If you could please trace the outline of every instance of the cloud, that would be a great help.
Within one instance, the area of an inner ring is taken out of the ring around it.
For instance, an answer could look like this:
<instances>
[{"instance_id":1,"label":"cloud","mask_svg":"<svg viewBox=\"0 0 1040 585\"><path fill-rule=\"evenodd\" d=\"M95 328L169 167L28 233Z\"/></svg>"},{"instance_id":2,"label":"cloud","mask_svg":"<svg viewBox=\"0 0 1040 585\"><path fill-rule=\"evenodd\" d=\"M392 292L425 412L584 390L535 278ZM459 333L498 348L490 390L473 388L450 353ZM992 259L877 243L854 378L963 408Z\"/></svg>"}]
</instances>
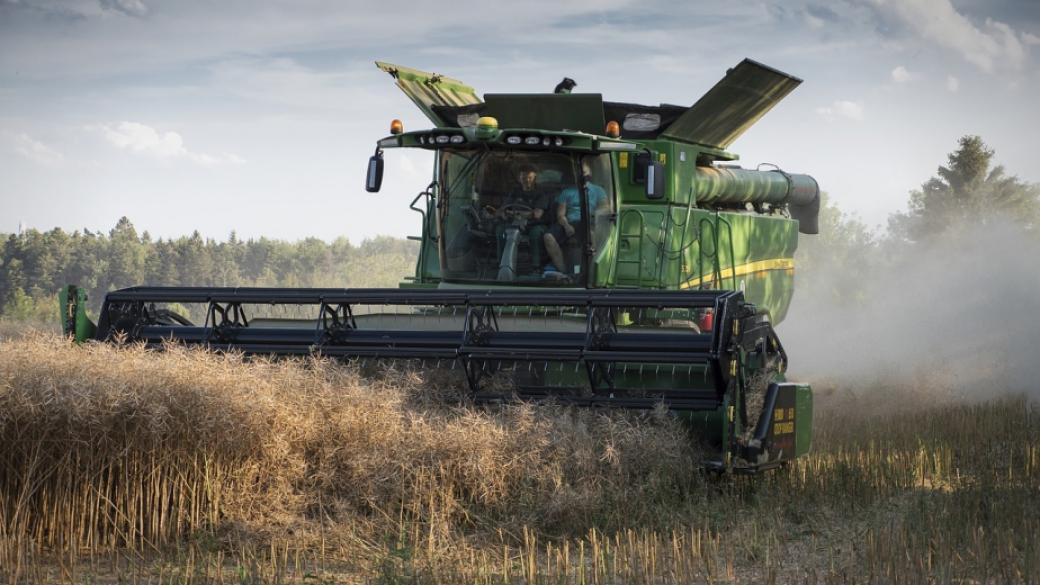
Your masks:
<instances>
[{"instance_id":1,"label":"cloud","mask_svg":"<svg viewBox=\"0 0 1040 585\"><path fill-rule=\"evenodd\" d=\"M806 25L810 28L815 29L819 29L823 28L826 24L825 20L807 11L802 15Z\"/></svg>"},{"instance_id":2,"label":"cloud","mask_svg":"<svg viewBox=\"0 0 1040 585\"><path fill-rule=\"evenodd\" d=\"M312 112L318 109L327 109L341 112L344 104L380 103L381 97L371 95L362 84L377 77L368 68L345 71L325 71L305 66L294 59L286 57L263 58L257 57L236 57L219 61L209 66L210 82L214 90L246 100L301 108Z\"/></svg>"},{"instance_id":3,"label":"cloud","mask_svg":"<svg viewBox=\"0 0 1040 585\"><path fill-rule=\"evenodd\" d=\"M946 81L946 88L949 92L954 93L958 92L960 83L958 78L952 75L948 75Z\"/></svg>"},{"instance_id":4,"label":"cloud","mask_svg":"<svg viewBox=\"0 0 1040 585\"><path fill-rule=\"evenodd\" d=\"M230 154L213 155L191 151L186 148L180 134L172 131L162 132L150 126L134 122L124 121L113 126L105 125L93 126L89 129L97 130L109 143L118 148L161 159L185 159L202 165L239 164L246 161L236 155Z\"/></svg>"},{"instance_id":5,"label":"cloud","mask_svg":"<svg viewBox=\"0 0 1040 585\"><path fill-rule=\"evenodd\" d=\"M898 84L902 84L911 81L915 76L908 71L904 66L900 65L895 68L891 71L891 77L893 81Z\"/></svg>"},{"instance_id":6,"label":"cloud","mask_svg":"<svg viewBox=\"0 0 1040 585\"><path fill-rule=\"evenodd\" d=\"M829 121L834 121L840 118L843 118L855 121L861 121L864 116L864 109L862 103L845 100L836 100L830 105L817 108L815 111Z\"/></svg>"},{"instance_id":7,"label":"cloud","mask_svg":"<svg viewBox=\"0 0 1040 585\"><path fill-rule=\"evenodd\" d=\"M9 134L10 140L14 151L21 156L40 164L47 165L53 165L61 163L65 158L61 153L23 133L17 134Z\"/></svg>"},{"instance_id":8,"label":"cloud","mask_svg":"<svg viewBox=\"0 0 1040 585\"><path fill-rule=\"evenodd\" d=\"M103 9L110 11L114 11L122 13L126 15L139 18L145 16L148 12L148 7L142 0L100 0L100 4Z\"/></svg>"},{"instance_id":9,"label":"cloud","mask_svg":"<svg viewBox=\"0 0 1040 585\"><path fill-rule=\"evenodd\" d=\"M993 73L999 69L1022 70L1027 58L1026 44L1031 44L1033 35L1018 33L1007 24L987 18L982 27L977 26L970 20L955 9L950 0L870 0L878 14L889 23L905 28L910 35L921 38L938 46L957 53L967 61L987 73Z\"/></svg>"}]
</instances>

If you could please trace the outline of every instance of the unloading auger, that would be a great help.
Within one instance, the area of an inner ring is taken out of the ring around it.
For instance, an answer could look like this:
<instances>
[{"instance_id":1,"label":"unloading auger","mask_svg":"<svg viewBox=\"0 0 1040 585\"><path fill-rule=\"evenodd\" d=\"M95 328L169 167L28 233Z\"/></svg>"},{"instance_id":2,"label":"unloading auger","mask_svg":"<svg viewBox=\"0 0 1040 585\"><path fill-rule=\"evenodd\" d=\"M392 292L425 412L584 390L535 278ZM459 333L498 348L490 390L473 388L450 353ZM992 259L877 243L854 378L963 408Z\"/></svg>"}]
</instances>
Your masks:
<instances>
[{"instance_id":1,"label":"unloading auger","mask_svg":"<svg viewBox=\"0 0 1040 585\"><path fill-rule=\"evenodd\" d=\"M772 326L785 316L791 296L798 231L815 234L820 192L811 176L734 167L727 146L801 81L746 59L691 108L603 102L598 94L488 94L480 101L473 89L449 78L378 62L436 126L407 134L397 119L369 162L365 188L379 191L387 148L421 148L434 153L433 181L410 204L421 217L420 253L415 273L396 289L327 289L136 287L110 292L103 301L96 325L88 316L85 292L70 285L60 295L66 333L78 340L135 342L158 348L169 342L256 354L406 361L420 367L457 369L469 396L477 403L497 403L516 399L545 400L584 407L667 408L684 418L713 449L704 465L718 471L753 472L782 464L810 450L812 398L810 387L785 381L787 356Z\"/></svg>"}]
</instances>

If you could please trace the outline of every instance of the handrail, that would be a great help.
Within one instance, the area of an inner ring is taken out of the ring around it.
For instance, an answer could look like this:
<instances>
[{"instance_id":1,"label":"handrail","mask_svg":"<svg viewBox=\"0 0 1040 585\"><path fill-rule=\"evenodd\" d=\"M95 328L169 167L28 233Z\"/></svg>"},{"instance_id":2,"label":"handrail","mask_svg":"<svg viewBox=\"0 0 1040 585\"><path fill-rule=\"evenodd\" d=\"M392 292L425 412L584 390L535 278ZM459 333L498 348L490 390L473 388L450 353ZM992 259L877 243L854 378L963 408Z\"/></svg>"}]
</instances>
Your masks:
<instances>
[{"instance_id":1,"label":"handrail","mask_svg":"<svg viewBox=\"0 0 1040 585\"><path fill-rule=\"evenodd\" d=\"M700 244L698 258L698 272L700 281L698 287L702 289L706 288L705 284L706 282L704 266L705 259L712 261L712 278L711 282L715 283L716 275L720 281L721 276L718 258L718 246L716 225L712 222L710 217L704 217L699 221L698 226L699 235L698 240ZM711 252L705 252L705 243L711 243L712 247ZM705 235L710 232L712 236L706 239Z\"/></svg>"},{"instance_id":2,"label":"handrail","mask_svg":"<svg viewBox=\"0 0 1040 585\"><path fill-rule=\"evenodd\" d=\"M736 260L734 243L733 242L733 233L732 224L716 212L717 221L725 225L728 236L730 252L731 270L731 280L732 286L731 290L737 290ZM721 235L721 230L718 230L717 235ZM721 273L720 275L720 284L721 282ZM721 258L719 262L721 265Z\"/></svg>"},{"instance_id":3,"label":"handrail","mask_svg":"<svg viewBox=\"0 0 1040 585\"><path fill-rule=\"evenodd\" d=\"M733 242L733 233L732 224L716 211L713 222L711 217L702 218L699 223L699 240L701 244L698 259L698 272L700 276L700 288L705 288L704 259L712 261L712 275L711 280L712 284L718 283L717 288L722 288L723 282L721 260L720 238L722 230L719 225L725 226L728 238L731 267L731 290L736 290L735 249ZM710 228L711 237L707 239L712 245L712 252L705 252L705 240L704 236L707 231L705 227Z\"/></svg>"},{"instance_id":4,"label":"handrail","mask_svg":"<svg viewBox=\"0 0 1040 585\"><path fill-rule=\"evenodd\" d=\"M657 280L663 287L664 279L665 265L670 256L668 248L669 247L671 234L674 223L672 216L672 206L668 205L665 209L664 228L662 235L662 239L657 244L658 251L657 266Z\"/></svg>"},{"instance_id":5,"label":"handrail","mask_svg":"<svg viewBox=\"0 0 1040 585\"><path fill-rule=\"evenodd\" d=\"M681 228L681 236L679 248L677 249L676 258L679 263L677 270L677 281L676 285L678 289L684 281L684 274L683 267L685 266L684 255L687 247L686 242L686 238L688 234L694 199L693 187L691 187L687 205L686 216L683 222L679 227ZM692 247L692 238L690 244Z\"/></svg>"},{"instance_id":6,"label":"handrail","mask_svg":"<svg viewBox=\"0 0 1040 585\"><path fill-rule=\"evenodd\" d=\"M421 280L425 272L425 267L426 255L425 244L428 238L435 243L437 242L437 236L430 236L429 223L429 214L431 203L434 197L433 191L437 182L433 182L424 190L417 194L408 207L421 215L421 231L419 257L416 266L415 280ZM416 204L423 197L427 197L426 210L416 206Z\"/></svg>"},{"instance_id":7,"label":"handrail","mask_svg":"<svg viewBox=\"0 0 1040 585\"><path fill-rule=\"evenodd\" d=\"M642 210L636 209L627 209L622 211L619 217L618 224L619 243L615 258L615 264L614 271L615 283L619 278L619 270L618 265L623 264L637 264L636 284L639 285L643 278L643 243L645 239L646 227L646 221ZM621 241L633 237L638 237L638 243L636 260L621 260ZM623 233L625 222L625 217L629 214L634 214L638 217L639 223L639 227L638 236Z\"/></svg>"}]
</instances>

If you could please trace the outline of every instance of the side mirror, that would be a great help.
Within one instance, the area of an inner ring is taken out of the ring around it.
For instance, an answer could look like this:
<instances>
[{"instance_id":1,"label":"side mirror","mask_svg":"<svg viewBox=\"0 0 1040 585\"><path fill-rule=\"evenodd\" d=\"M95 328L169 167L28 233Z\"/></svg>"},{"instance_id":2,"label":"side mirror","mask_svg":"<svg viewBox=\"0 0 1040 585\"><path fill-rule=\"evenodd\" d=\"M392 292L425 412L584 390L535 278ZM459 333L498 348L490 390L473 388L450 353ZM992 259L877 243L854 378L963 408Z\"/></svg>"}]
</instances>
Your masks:
<instances>
[{"instance_id":1,"label":"side mirror","mask_svg":"<svg viewBox=\"0 0 1040 585\"><path fill-rule=\"evenodd\" d=\"M384 162L381 150L377 150L375 154L369 159L366 177L366 191L371 192L377 192L380 190L383 176Z\"/></svg>"},{"instance_id":2,"label":"side mirror","mask_svg":"<svg viewBox=\"0 0 1040 585\"><path fill-rule=\"evenodd\" d=\"M652 161L647 165L646 172L645 194L648 199L659 199L664 197L665 179L664 165L657 161Z\"/></svg>"}]
</instances>

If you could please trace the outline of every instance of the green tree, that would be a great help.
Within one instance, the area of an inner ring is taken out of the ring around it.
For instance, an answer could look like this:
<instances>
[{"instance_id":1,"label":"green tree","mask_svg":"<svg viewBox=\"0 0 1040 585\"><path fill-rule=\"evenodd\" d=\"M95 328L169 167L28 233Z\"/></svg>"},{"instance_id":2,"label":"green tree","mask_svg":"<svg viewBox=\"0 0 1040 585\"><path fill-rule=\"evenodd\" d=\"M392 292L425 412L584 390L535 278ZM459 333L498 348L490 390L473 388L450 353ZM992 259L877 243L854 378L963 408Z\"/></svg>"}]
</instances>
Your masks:
<instances>
[{"instance_id":1,"label":"green tree","mask_svg":"<svg viewBox=\"0 0 1040 585\"><path fill-rule=\"evenodd\" d=\"M797 295L811 298L818 302L835 303L845 303L858 301L862 293L862 274L874 268L878 258L877 252L879 243L873 232L855 216L842 212L824 192L819 217L819 234L800 238L795 258L797 275Z\"/></svg>"},{"instance_id":2,"label":"green tree","mask_svg":"<svg viewBox=\"0 0 1040 585\"><path fill-rule=\"evenodd\" d=\"M923 184L921 189L911 192L908 212L894 215L890 220L890 231L893 236L906 240L919 241L934 237L953 227L970 223L981 224L1010 220L1020 222L1029 229L1035 228L1040 210L1040 190L1036 185L1023 182L1017 176L1008 176L1002 166L992 166L994 152L978 136L968 135L959 139L959 148L948 156L947 164L938 168L937 175Z\"/></svg>"},{"instance_id":3,"label":"green tree","mask_svg":"<svg viewBox=\"0 0 1040 585\"><path fill-rule=\"evenodd\" d=\"M178 239L175 243L179 264L178 269L182 286L212 286L216 280L213 276L214 272L214 266L211 248L213 247L212 242L204 240L196 229L190 237Z\"/></svg>"},{"instance_id":4,"label":"green tree","mask_svg":"<svg viewBox=\"0 0 1040 585\"><path fill-rule=\"evenodd\" d=\"M38 297L33 297L16 288L11 298L3 307L2 315L5 318L17 321L31 321L39 323L56 323L59 317L57 295L42 295Z\"/></svg>"},{"instance_id":5,"label":"green tree","mask_svg":"<svg viewBox=\"0 0 1040 585\"><path fill-rule=\"evenodd\" d=\"M179 269L180 263L177 250L172 241L159 239L155 244L150 247L145 263L145 276L144 283L157 286L175 286L180 284Z\"/></svg>"},{"instance_id":6,"label":"green tree","mask_svg":"<svg viewBox=\"0 0 1040 585\"><path fill-rule=\"evenodd\" d=\"M109 246L109 259L108 278L111 288L123 288L142 283L145 273L145 265L147 252L130 220L124 216L117 223L110 233Z\"/></svg>"},{"instance_id":7,"label":"green tree","mask_svg":"<svg viewBox=\"0 0 1040 585\"><path fill-rule=\"evenodd\" d=\"M217 243L213 252L216 283L220 286L239 286L241 282L242 260L244 254L245 244L237 236L236 231L231 231L228 241Z\"/></svg>"},{"instance_id":8,"label":"green tree","mask_svg":"<svg viewBox=\"0 0 1040 585\"><path fill-rule=\"evenodd\" d=\"M128 218L121 218L110 232L84 230L69 234L57 228L44 233L32 229L20 235L0 234L0 318L50 320L57 310L56 292L65 284L76 284L87 291L92 311L96 311L109 289L138 285L160 286L245 286L300 287L393 286L412 271L418 249L415 242L385 237L363 241L360 252L344 237L330 243L314 238L291 242L263 238L243 241L233 231L225 243L204 238L197 232L185 237L153 240L146 232L139 235Z\"/></svg>"}]
</instances>

